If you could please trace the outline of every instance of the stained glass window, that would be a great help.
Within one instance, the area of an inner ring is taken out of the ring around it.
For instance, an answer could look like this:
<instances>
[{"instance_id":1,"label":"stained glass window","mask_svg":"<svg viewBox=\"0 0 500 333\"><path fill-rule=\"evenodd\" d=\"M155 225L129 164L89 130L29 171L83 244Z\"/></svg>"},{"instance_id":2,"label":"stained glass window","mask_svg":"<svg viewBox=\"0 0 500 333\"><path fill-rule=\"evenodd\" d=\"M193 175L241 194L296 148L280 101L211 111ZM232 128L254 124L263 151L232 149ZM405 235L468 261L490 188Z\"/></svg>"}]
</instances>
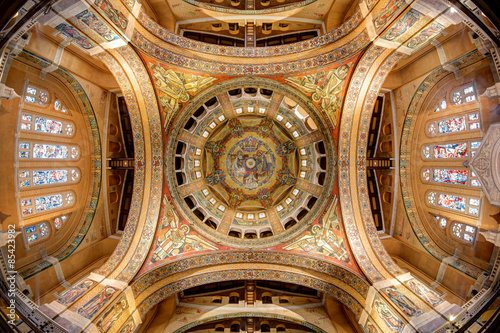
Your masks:
<instances>
[{"instance_id":1,"label":"stained glass window","mask_svg":"<svg viewBox=\"0 0 500 333\"><path fill-rule=\"evenodd\" d=\"M430 121L427 125L427 131L430 136L433 136L438 134L442 135L470 130L476 130L480 128L479 117L479 113L476 112L466 115L434 121Z\"/></svg>"},{"instance_id":2,"label":"stained glass window","mask_svg":"<svg viewBox=\"0 0 500 333\"><path fill-rule=\"evenodd\" d=\"M455 195L447 194L439 194L438 201L438 206L449 209L455 210L461 212L465 212L466 201L464 197Z\"/></svg>"},{"instance_id":3,"label":"stained glass window","mask_svg":"<svg viewBox=\"0 0 500 333\"><path fill-rule=\"evenodd\" d=\"M22 213L23 215L27 215L32 213L32 208L24 208L23 210L22 208Z\"/></svg>"},{"instance_id":4,"label":"stained glass window","mask_svg":"<svg viewBox=\"0 0 500 333\"><path fill-rule=\"evenodd\" d=\"M68 158L68 147L60 145L42 144L37 144L36 142L33 146L33 157L36 158L59 159L63 159Z\"/></svg>"},{"instance_id":5,"label":"stained glass window","mask_svg":"<svg viewBox=\"0 0 500 333\"><path fill-rule=\"evenodd\" d=\"M466 185L468 180L468 170L444 169L433 169L433 180L434 182L454 184L459 184Z\"/></svg>"},{"instance_id":6,"label":"stained glass window","mask_svg":"<svg viewBox=\"0 0 500 333\"><path fill-rule=\"evenodd\" d=\"M462 236L463 228L463 224L461 223L454 223L452 230L454 235L459 238L463 237Z\"/></svg>"},{"instance_id":7,"label":"stained glass window","mask_svg":"<svg viewBox=\"0 0 500 333\"><path fill-rule=\"evenodd\" d=\"M19 182L19 186L21 187L25 187L30 185L30 180L20 180Z\"/></svg>"},{"instance_id":8,"label":"stained glass window","mask_svg":"<svg viewBox=\"0 0 500 333\"><path fill-rule=\"evenodd\" d=\"M52 209L58 208L62 206L63 204L63 198L61 194L56 194L54 195L43 196L41 197L35 198L35 208L36 212L39 212Z\"/></svg>"},{"instance_id":9,"label":"stained glass window","mask_svg":"<svg viewBox=\"0 0 500 333\"><path fill-rule=\"evenodd\" d=\"M31 122L32 120L32 116L30 115L23 114L22 116L22 120L24 121Z\"/></svg>"},{"instance_id":10,"label":"stained glass window","mask_svg":"<svg viewBox=\"0 0 500 333\"><path fill-rule=\"evenodd\" d=\"M35 128L34 126L35 131L36 131L53 134L61 134L63 125L62 122L57 121L50 119L40 117L36 116L38 117L35 117Z\"/></svg>"},{"instance_id":11,"label":"stained glass window","mask_svg":"<svg viewBox=\"0 0 500 333\"><path fill-rule=\"evenodd\" d=\"M63 183L68 181L68 170L37 170L33 172L33 185L42 185L59 183Z\"/></svg>"},{"instance_id":12,"label":"stained glass window","mask_svg":"<svg viewBox=\"0 0 500 333\"><path fill-rule=\"evenodd\" d=\"M26 90L25 101L35 104L36 103L42 105L46 105L48 104L50 99L49 96L48 92L42 89L39 89L34 87L30 85L28 85Z\"/></svg>"},{"instance_id":13,"label":"stained glass window","mask_svg":"<svg viewBox=\"0 0 500 333\"><path fill-rule=\"evenodd\" d=\"M29 152L21 151L23 152L19 152L19 157L22 158L29 158Z\"/></svg>"},{"instance_id":14,"label":"stained glass window","mask_svg":"<svg viewBox=\"0 0 500 333\"><path fill-rule=\"evenodd\" d=\"M57 99L54 103L54 109L58 111L61 109L61 105L62 106L60 101L58 100Z\"/></svg>"},{"instance_id":15,"label":"stained glass window","mask_svg":"<svg viewBox=\"0 0 500 333\"><path fill-rule=\"evenodd\" d=\"M480 202L478 198L474 198L470 197L447 193L438 193L433 191L429 191L426 196L427 203L432 206L435 206L439 208L450 210L474 216L477 216L479 213L479 206Z\"/></svg>"},{"instance_id":16,"label":"stained glass window","mask_svg":"<svg viewBox=\"0 0 500 333\"><path fill-rule=\"evenodd\" d=\"M454 222L452 226L452 232L453 236L457 238L465 241L471 243L474 241L475 234L477 229L475 227L458 222Z\"/></svg>"},{"instance_id":17,"label":"stained glass window","mask_svg":"<svg viewBox=\"0 0 500 333\"><path fill-rule=\"evenodd\" d=\"M54 219L54 224L55 228L59 229L62 225L65 220L67 219L67 215L63 215L65 216L61 216Z\"/></svg>"},{"instance_id":18,"label":"stained glass window","mask_svg":"<svg viewBox=\"0 0 500 333\"><path fill-rule=\"evenodd\" d=\"M24 177L22 178L28 177L30 176L30 172L28 171L20 171L19 173L19 177Z\"/></svg>"},{"instance_id":19,"label":"stained glass window","mask_svg":"<svg viewBox=\"0 0 500 333\"><path fill-rule=\"evenodd\" d=\"M27 235L27 239L28 243L30 243L47 238L50 233L50 228L48 224L46 222L42 222L25 228L25 234Z\"/></svg>"},{"instance_id":20,"label":"stained glass window","mask_svg":"<svg viewBox=\"0 0 500 333\"><path fill-rule=\"evenodd\" d=\"M447 108L447 104L445 100L442 100L440 104L440 108L443 110Z\"/></svg>"},{"instance_id":21,"label":"stained glass window","mask_svg":"<svg viewBox=\"0 0 500 333\"><path fill-rule=\"evenodd\" d=\"M438 145L434 146L433 150L434 154L434 158L464 158L468 156L467 149L467 143L453 143L451 144L446 144Z\"/></svg>"},{"instance_id":22,"label":"stained glass window","mask_svg":"<svg viewBox=\"0 0 500 333\"><path fill-rule=\"evenodd\" d=\"M453 104L458 105L465 103L469 103L475 101L476 99L475 89L474 86L469 84L468 86L462 87L459 88L452 93L452 100Z\"/></svg>"},{"instance_id":23,"label":"stained glass window","mask_svg":"<svg viewBox=\"0 0 500 333\"><path fill-rule=\"evenodd\" d=\"M31 125L30 123L26 123L22 122L21 125L21 129L24 130L31 130Z\"/></svg>"},{"instance_id":24,"label":"stained glass window","mask_svg":"<svg viewBox=\"0 0 500 333\"><path fill-rule=\"evenodd\" d=\"M445 228L447 224L447 219L444 217L439 216L437 215L433 215L436 220L436 221L440 226L441 228Z\"/></svg>"},{"instance_id":25,"label":"stained glass window","mask_svg":"<svg viewBox=\"0 0 500 333\"><path fill-rule=\"evenodd\" d=\"M466 120L465 116L460 117L452 118L444 120L438 122L438 131L440 134L444 134L462 131L466 131Z\"/></svg>"},{"instance_id":26,"label":"stained glass window","mask_svg":"<svg viewBox=\"0 0 500 333\"><path fill-rule=\"evenodd\" d=\"M19 146L20 149L29 149L30 145L29 143L20 143Z\"/></svg>"},{"instance_id":27,"label":"stained glass window","mask_svg":"<svg viewBox=\"0 0 500 333\"><path fill-rule=\"evenodd\" d=\"M49 228L47 224L45 223L40 223L39 226L39 228L41 236L47 236L49 232Z\"/></svg>"},{"instance_id":28,"label":"stained glass window","mask_svg":"<svg viewBox=\"0 0 500 333\"><path fill-rule=\"evenodd\" d=\"M31 199L24 199L26 200L21 200L21 206L28 206L32 205Z\"/></svg>"},{"instance_id":29,"label":"stained glass window","mask_svg":"<svg viewBox=\"0 0 500 333\"><path fill-rule=\"evenodd\" d=\"M430 176L431 170L429 169L425 169L422 174L423 179L426 181L430 181Z\"/></svg>"}]
</instances>

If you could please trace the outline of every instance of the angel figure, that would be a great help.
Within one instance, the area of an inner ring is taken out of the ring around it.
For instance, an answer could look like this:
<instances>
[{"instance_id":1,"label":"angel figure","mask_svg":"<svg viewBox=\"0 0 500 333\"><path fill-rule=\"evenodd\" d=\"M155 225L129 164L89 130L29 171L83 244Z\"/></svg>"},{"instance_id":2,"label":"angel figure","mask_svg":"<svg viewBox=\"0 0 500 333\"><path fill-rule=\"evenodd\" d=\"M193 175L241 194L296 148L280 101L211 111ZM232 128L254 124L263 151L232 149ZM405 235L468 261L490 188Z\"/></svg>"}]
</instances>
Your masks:
<instances>
[{"instance_id":1,"label":"angel figure","mask_svg":"<svg viewBox=\"0 0 500 333\"><path fill-rule=\"evenodd\" d=\"M337 201L337 196L335 196L330 209L322 218L322 225L314 225L311 229L311 235L306 235L294 242L284 247L285 250L289 250L300 249L306 252L315 252L327 256L331 256L346 263L350 261L349 257L346 251L343 239L335 234L332 228L339 228L338 223L338 218L336 213Z\"/></svg>"},{"instance_id":2,"label":"angel figure","mask_svg":"<svg viewBox=\"0 0 500 333\"><path fill-rule=\"evenodd\" d=\"M194 251L213 250L217 249L215 246L196 235L189 235L190 231L190 227L186 224L180 225L180 220L177 214L171 209L167 210L162 222L164 226L170 226L170 230L159 236L157 246L153 255L152 262L156 262L166 258L180 254L187 248Z\"/></svg>"}]
</instances>

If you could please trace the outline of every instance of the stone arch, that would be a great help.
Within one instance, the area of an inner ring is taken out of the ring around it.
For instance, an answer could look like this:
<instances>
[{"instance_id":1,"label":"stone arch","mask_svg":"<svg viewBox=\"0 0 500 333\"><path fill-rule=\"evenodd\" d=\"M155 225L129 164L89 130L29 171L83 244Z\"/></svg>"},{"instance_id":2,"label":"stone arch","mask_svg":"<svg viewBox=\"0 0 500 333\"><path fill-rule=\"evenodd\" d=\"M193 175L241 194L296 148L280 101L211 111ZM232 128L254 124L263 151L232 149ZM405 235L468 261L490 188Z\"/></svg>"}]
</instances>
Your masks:
<instances>
[{"instance_id":1,"label":"stone arch","mask_svg":"<svg viewBox=\"0 0 500 333\"><path fill-rule=\"evenodd\" d=\"M221 315L217 315L201 319L194 322L186 325L180 328L172 333L183 333L195 327L200 325L210 323L222 319L240 318L253 317L275 319L277 319L292 323L301 325L309 328L316 333L328 333L317 326L305 321L299 319L284 315L280 314L260 313L250 313L241 312L237 313L229 313Z\"/></svg>"},{"instance_id":2,"label":"stone arch","mask_svg":"<svg viewBox=\"0 0 500 333\"><path fill-rule=\"evenodd\" d=\"M326 293L344 305L353 312L357 319L359 319L366 299L358 293L355 289L336 279L324 274L318 273L310 274L308 270L302 269L293 269L287 266L271 264L263 265L257 269L254 264L248 263L239 263L199 269L195 274L188 276L183 273L163 278L159 274L157 270L150 271L142 281L136 281L132 286L135 296L137 304L137 309L142 319L149 310L169 296L186 288L198 286L216 281L251 280L268 280L273 281L288 282L312 288ZM156 277L160 276L156 283L149 283L149 277ZM146 288L137 285L146 282L150 286ZM143 289L137 294L135 294L138 289Z\"/></svg>"}]
</instances>

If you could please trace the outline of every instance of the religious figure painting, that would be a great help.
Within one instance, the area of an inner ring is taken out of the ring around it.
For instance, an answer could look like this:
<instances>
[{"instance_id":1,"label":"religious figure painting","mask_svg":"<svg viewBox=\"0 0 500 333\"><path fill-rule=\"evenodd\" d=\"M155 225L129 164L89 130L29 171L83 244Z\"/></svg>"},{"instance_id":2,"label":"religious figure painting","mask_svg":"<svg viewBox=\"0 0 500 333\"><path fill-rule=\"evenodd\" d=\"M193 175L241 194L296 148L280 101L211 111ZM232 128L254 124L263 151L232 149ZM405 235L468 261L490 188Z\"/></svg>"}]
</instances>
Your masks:
<instances>
[{"instance_id":1,"label":"religious figure painting","mask_svg":"<svg viewBox=\"0 0 500 333\"><path fill-rule=\"evenodd\" d=\"M424 15L414 9L410 9L401 20L397 21L396 24L382 37L390 41L391 41L402 35L406 32Z\"/></svg>"},{"instance_id":2,"label":"religious figure painting","mask_svg":"<svg viewBox=\"0 0 500 333\"><path fill-rule=\"evenodd\" d=\"M382 11L375 17L374 22L375 28L378 29L384 26L392 17L398 13L403 6L405 6L406 2L405 0L390 0L386 5Z\"/></svg>"},{"instance_id":3,"label":"religious figure painting","mask_svg":"<svg viewBox=\"0 0 500 333\"><path fill-rule=\"evenodd\" d=\"M346 64L345 64L337 68L331 70L327 73L324 71L320 70L312 74L300 76L291 76L285 79L287 82L295 86L309 95L310 95L312 100L325 112L330 115L335 127L336 127L340 109L342 102L342 92L345 80L348 74L350 67Z\"/></svg>"},{"instance_id":4,"label":"religious figure painting","mask_svg":"<svg viewBox=\"0 0 500 333\"><path fill-rule=\"evenodd\" d=\"M106 287L93 297L85 304L80 308L79 308L77 313L88 319L90 319L108 303L117 291L118 290L111 286L104 286Z\"/></svg>"},{"instance_id":5,"label":"religious figure painting","mask_svg":"<svg viewBox=\"0 0 500 333\"><path fill-rule=\"evenodd\" d=\"M212 251L218 248L195 234L190 234L191 230L189 225L181 223L182 222L167 198L164 201L165 207L164 205L165 212L162 219L161 230L158 237L155 250L152 259L152 263L155 263L169 257L175 256L189 251L190 252L196 251L196 252L209 250Z\"/></svg>"},{"instance_id":6,"label":"religious figure painting","mask_svg":"<svg viewBox=\"0 0 500 333\"><path fill-rule=\"evenodd\" d=\"M410 317L416 317L424 313L420 307L418 306L411 300L405 295L402 294L399 290L394 287L389 287L384 289L384 291L395 305L398 306L403 313Z\"/></svg>"},{"instance_id":7,"label":"religious figure painting","mask_svg":"<svg viewBox=\"0 0 500 333\"><path fill-rule=\"evenodd\" d=\"M62 23L55 27L56 31L57 30L67 37L71 38L76 44L85 49L89 49L95 46L94 43L84 36L77 30L72 26L66 23Z\"/></svg>"},{"instance_id":8,"label":"religious figure painting","mask_svg":"<svg viewBox=\"0 0 500 333\"><path fill-rule=\"evenodd\" d=\"M128 308L128 303L125 296L122 296L115 305L108 310L101 318L101 319L97 321L96 325L99 331L102 333L108 332L115 323L120 317L124 311Z\"/></svg>"},{"instance_id":9,"label":"religious figure painting","mask_svg":"<svg viewBox=\"0 0 500 333\"><path fill-rule=\"evenodd\" d=\"M437 292L431 289L418 280L416 279L412 279L410 280L409 280L405 283L412 291L423 299L428 303L434 307L442 303L443 301Z\"/></svg>"},{"instance_id":10,"label":"religious figure painting","mask_svg":"<svg viewBox=\"0 0 500 333\"><path fill-rule=\"evenodd\" d=\"M374 307L378 316L382 319L383 323L384 323L391 333L397 333L402 332L405 325L401 319L392 311L386 303L381 300L382 299L377 298L374 302Z\"/></svg>"},{"instance_id":11,"label":"religious figure painting","mask_svg":"<svg viewBox=\"0 0 500 333\"><path fill-rule=\"evenodd\" d=\"M72 288L61 296L58 300L58 302L62 303L67 305L72 303L92 287L95 283L93 280L87 279L86 279Z\"/></svg>"},{"instance_id":12,"label":"religious figure painting","mask_svg":"<svg viewBox=\"0 0 500 333\"><path fill-rule=\"evenodd\" d=\"M93 30L101 36L107 41L111 41L119 38L112 30L90 10L87 9L74 16L87 25L91 29Z\"/></svg>"},{"instance_id":13,"label":"religious figure painting","mask_svg":"<svg viewBox=\"0 0 500 333\"><path fill-rule=\"evenodd\" d=\"M125 30L127 26L128 22L128 21L123 13L116 9L114 7L110 2L109 0L96 0L95 5L99 8L110 18L112 22L122 29Z\"/></svg>"},{"instance_id":14,"label":"religious figure painting","mask_svg":"<svg viewBox=\"0 0 500 333\"><path fill-rule=\"evenodd\" d=\"M350 259L345 247L343 237L339 234L340 226L336 210L337 208L337 196L335 196L332 204L328 212L323 216L321 224L317 224L312 226L311 230L306 232L306 234L297 240L283 247L286 250L295 250L299 249L306 252L319 254L325 256L329 256L349 264Z\"/></svg>"},{"instance_id":15,"label":"religious figure painting","mask_svg":"<svg viewBox=\"0 0 500 333\"><path fill-rule=\"evenodd\" d=\"M180 109L181 105L180 103L186 103L190 98L190 94L195 94L212 83L217 78L197 75L172 70L174 69L167 69L159 65L153 64L148 64L150 69L157 89L159 93L158 98L165 111L174 112Z\"/></svg>"},{"instance_id":16,"label":"religious figure painting","mask_svg":"<svg viewBox=\"0 0 500 333\"><path fill-rule=\"evenodd\" d=\"M434 158L463 158L468 157L467 143L454 143L452 144L446 144L438 145L434 146L433 150Z\"/></svg>"}]
</instances>

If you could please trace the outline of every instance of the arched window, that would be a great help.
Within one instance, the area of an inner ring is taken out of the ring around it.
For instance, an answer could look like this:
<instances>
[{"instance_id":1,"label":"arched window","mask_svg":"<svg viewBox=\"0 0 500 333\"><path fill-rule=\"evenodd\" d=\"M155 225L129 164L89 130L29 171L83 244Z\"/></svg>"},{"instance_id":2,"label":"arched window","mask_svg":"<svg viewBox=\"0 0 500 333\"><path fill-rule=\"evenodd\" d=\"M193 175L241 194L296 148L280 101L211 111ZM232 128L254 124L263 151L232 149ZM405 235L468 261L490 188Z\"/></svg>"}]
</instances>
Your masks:
<instances>
[{"instance_id":1,"label":"arched window","mask_svg":"<svg viewBox=\"0 0 500 333\"><path fill-rule=\"evenodd\" d=\"M73 136L75 128L74 124L72 122L56 119L51 119L44 116L35 115L26 113L23 113L21 117L21 130L38 132L58 135Z\"/></svg>"},{"instance_id":2,"label":"arched window","mask_svg":"<svg viewBox=\"0 0 500 333\"><path fill-rule=\"evenodd\" d=\"M24 229L28 243L35 243L44 239L48 237L50 233L50 229L49 225L45 222L44 222L24 228Z\"/></svg>"},{"instance_id":3,"label":"arched window","mask_svg":"<svg viewBox=\"0 0 500 333\"><path fill-rule=\"evenodd\" d=\"M451 97L454 105L459 105L476 101L476 94L474 86L471 83L467 85L459 88L454 91L453 92Z\"/></svg>"},{"instance_id":4,"label":"arched window","mask_svg":"<svg viewBox=\"0 0 500 333\"><path fill-rule=\"evenodd\" d=\"M34 213L38 213L70 206L74 204L75 196L71 190L67 192L59 193L42 196L31 198L22 198L21 203L21 208L23 217Z\"/></svg>"},{"instance_id":5,"label":"arched window","mask_svg":"<svg viewBox=\"0 0 500 333\"><path fill-rule=\"evenodd\" d=\"M266 292L262 294L262 303L265 304L272 304L272 297L270 293Z\"/></svg>"},{"instance_id":6,"label":"arched window","mask_svg":"<svg viewBox=\"0 0 500 333\"><path fill-rule=\"evenodd\" d=\"M447 219L444 217L436 215L433 215L433 216L440 227L444 229L445 228L446 228L447 223Z\"/></svg>"},{"instance_id":7,"label":"arched window","mask_svg":"<svg viewBox=\"0 0 500 333\"><path fill-rule=\"evenodd\" d=\"M240 324L238 323L232 323L230 328L230 332L237 332L239 333L240 331Z\"/></svg>"},{"instance_id":8,"label":"arched window","mask_svg":"<svg viewBox=\"0 0 500 333\"><path fill-rule=\"evenodd\" d=\"M26 89L25 98L25 102L31 103L33 104L46 105L49 103L50 99L49 94L46 90L42 89L39 88L32 85L28 85Z\"/></svg>"},{"instance_id":9,"label":"arched window","mask_svg":"<svg viewBox=\"0 0 500 333\"><path fill-rule=\"evenodd\" d=\"M465 214L474 216L478 216L479 214L480 199L478 198L463 196L452 194L431 191L427 193L426 199L429 205L438 207L439 208L451 210Z\"/></svg>"},{"instance_id":10,"label":"arched window","mask_svg":"<svg viewBox=\"0 0 500 333\"><path fill-rule=\"evenodd\" d=\"M463 142L447 143L430 145L426 145L422 147L422 155L424 159L462 159L470 157L474 157L481 144L481 141L472 141L470 142Z\"/></svg>"},{"instance_id":11,"label":"arched window","mask_svg":"<svg viewBox=\"0 0 500 333\"><path fill-rule=\"evenodd\" d=\"M439 120L431 121L427 124L427 133L431 136L448 134L471 130L476 130L480 129L479 114L478 112L473 112L468 114L458 116Z\"/></svg>"},{"instance_id":12,"label":"arched window","mask_svg":"<svg viewBox=\"0 0 500 333\"><path fill-rule=\"evenodd\" d=\"M60 145L30 142L20 142L19 147L19 158L30 158L30 151L30 146L33 146L32 150L33 154L31 158L36 159L77 159L79 156L79 148L75 146Z\"/></svg>"},{"instance_id":13,"label":"arched window","mask_svg":"<svg viewBox=\"0 0 500 333\"><path fill-rule=\"evenodd\" d=\"M430 168L425 168L422 172L422 177L424 181L432 183L442 183L454 185L461 185L477 187L481 185L475 173L467 169L452 169Z\"/></svg>"},{"instance_id":14,"label":"arched window","mask_svg":"<svg viewBox=\"0 0 500 333\"><path fill-rule=\"evenodd\" d=\"M261 323L260 330L262 332L268 332L272 331L270 329L270 325L267 323Z\"/></svg>"},{"instance_id":15,"label":"arched window","mask_svg":"<svg viewBox=\"0 0 500 333\"><path fill-rule=\"evenodd\" d=\"M78 181L80 175L78 169L56 169L52 170L23 170L19 171L19 186L22 187L38 186L66 183L73 183Z\"/></svg>"},{"instance_id":16,"label":"arched window","mask_svg":"<svg viewBox=\"0 0 500 333\"><path fill-rule=\"evenodd\" d=\"M239 302L239 294L237 293L231 293L229 297L229 303L232 304L238 304Z\"/></svg>"},{"instance_id":17,"label":"arched window","mask_svg":"<svg viewBox=\"0 0 500 333\"><path fill-rule=\"evenodd\" d=\"M451 228L453 237L463 240L467 242L472 243L474 240L477 228L460 222L454 222Z\"/></svg>"}]
</instances>

